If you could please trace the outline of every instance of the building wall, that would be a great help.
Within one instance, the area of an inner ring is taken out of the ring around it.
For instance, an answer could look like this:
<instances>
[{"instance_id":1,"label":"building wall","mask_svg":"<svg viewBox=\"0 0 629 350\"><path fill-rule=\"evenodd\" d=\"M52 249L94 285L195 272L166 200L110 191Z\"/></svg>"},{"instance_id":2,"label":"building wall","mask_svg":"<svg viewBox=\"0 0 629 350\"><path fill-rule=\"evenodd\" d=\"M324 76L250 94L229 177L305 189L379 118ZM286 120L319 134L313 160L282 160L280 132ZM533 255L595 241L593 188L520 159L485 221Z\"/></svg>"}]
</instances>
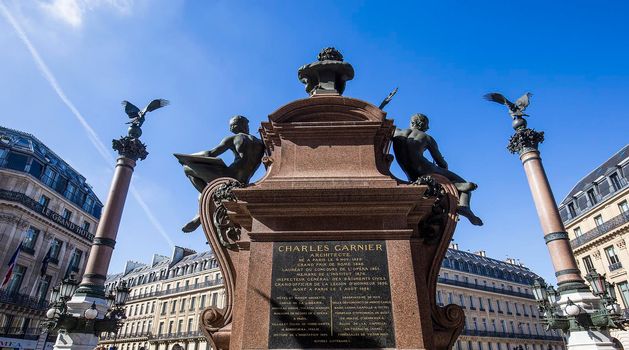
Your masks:
<instances>
[{"instance_id":1,"label":"building wall","mask_svg":"<svg viewBox=\"0 0 629 350\"><path fill-rule=\"evenodd\" d=\"M39 348L43 348L44 336L40 337L41 327L47 308L51 288L59 283L68 274L74 275L77 279L82 276L95 230L99 219L44 183L41 179L29 173L29 167L35 155L31 153L34 147L45 153L47 149L32 136L0 127L0 243L0 284L6 276L9 262L21 243L22 244L12 276L7 285L0 289L0 341L9 348L31 349L39 341ZM22 169L9 169L8 156L16 150L14 143L17 139L7 137L22 136L21 143L22 147L16 151L27 159L26 167ZM81 177L71 169L66 168L76 178ZM66 218L62 217L65 210L72 213ZM47 198L45 205L38 203L43 198ZM44 259L48 256L48 263L44 269ZM48 165L42 160L43 169Z\"/></svg>"},{"instance_id":2,"label":"building wall","mask_svg":"<svg viewBox=\"0 0 629 350\"><path fill-rule=\"evenodd\" d=\"M484 252L472 253L458 251L458 247L454 245L454 249L449 250L439 275L437 290L437 301L440 305L455 304L463 307L466 317L464 330L452 349L459 350L511 350L520 346L526 350L555 350L564 349L563 337L556 331L547 331L541 319L530 287L533 280L541 278L511 258L507 263L486 257Z\"/></svg>"},{"instance_id":3,"label":"building wall","mask_svg":"<svg viewBox=\"0 0 629 350\"><path fill-rule=\"evenodd\" d=\"M625 244L629 239L629 146L626 146L589 174L583 180L576 184L572 191L560 204L562 219L567 230L579 269L584 277L593 267L598 273L605 274L608 282L614 283L618 301L626 317L629 316L629 281L626 270L629 266L629 252ZM625 347L629 347L629 331L611 331L612 335L622 343Z\"/></svg>"},{"instance_id":4,"label":"building wall","mask_svg":"<svg viewBox=\"0 0 629 350\"><path fill-rule=\"evenodd\" d=\"M112 276L105 282L108 288L114 287L124 280L132 289L130 297L125 308L127 319L117 335L101 337L100 345L105 347L114 346L121 350L138 350L142 348L154 350L169 350L179 344L185 350L207 350L207 343L199 328L199 317L202 310L209 306L224 307L224 293L223 284L217 262L210 252L197 253L177 247L171 258L157 262L153 261L150 265L142 265L127 272ZM185 251L183 255L177 252Z\"/></svg>"}]
</instances>

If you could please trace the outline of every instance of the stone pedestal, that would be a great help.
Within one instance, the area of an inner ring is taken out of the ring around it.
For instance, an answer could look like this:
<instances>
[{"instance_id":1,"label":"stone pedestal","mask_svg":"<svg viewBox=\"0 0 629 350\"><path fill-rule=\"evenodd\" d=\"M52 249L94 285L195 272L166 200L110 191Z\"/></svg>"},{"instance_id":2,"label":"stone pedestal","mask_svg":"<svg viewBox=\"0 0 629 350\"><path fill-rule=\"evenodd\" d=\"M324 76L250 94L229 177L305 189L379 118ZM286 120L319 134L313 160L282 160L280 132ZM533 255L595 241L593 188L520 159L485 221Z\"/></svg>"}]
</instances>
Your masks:
<instances>
[{"instance_id":1,"label":"stone pedestal","mask_svg":"<svg viewBox=\"0 0 629 350\"><path fill-rule=\"evenodd\" d=\"M416 184L408 184L394 178L388 171L392 158L388 153L394 126L377 107L356 99L333 95L315 96L290 103L271 114L260 130L267 149L267 156L263 161L268 173L257 183L244 187L232 179L223 178L210 183L202 194L200 204L203 228L220 264L226 291L225 309L208 308L202 313L201 326L213 347L219 349L330 348L450 349L463 327L464 316L461 308L455 305L440 307L435 302L437 275L456 225L456 206L458 195L454 186L442 177L434 176Z\"/></svg>"},{"instance_id":2,"label":"stone pedestal","mask_svg":"<svg viewBox=\"0 0 629 350\"><path fill-rule=\"evenodd\" d=\"M98 343L98 338L96 335L87 333L59 333L55 344L54 349L59 350L94 350Z\"/></svg>"}]
</instances>

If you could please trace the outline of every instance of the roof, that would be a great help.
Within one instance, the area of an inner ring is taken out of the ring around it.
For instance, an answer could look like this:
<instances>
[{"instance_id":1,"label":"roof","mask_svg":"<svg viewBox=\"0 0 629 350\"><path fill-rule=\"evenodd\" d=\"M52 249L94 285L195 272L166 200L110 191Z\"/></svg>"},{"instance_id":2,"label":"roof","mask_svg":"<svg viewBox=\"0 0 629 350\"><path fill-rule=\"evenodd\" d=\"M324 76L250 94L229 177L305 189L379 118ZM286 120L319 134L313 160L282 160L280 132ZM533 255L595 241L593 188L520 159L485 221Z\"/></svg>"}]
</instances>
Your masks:
<instances>
[{"instance_id":1,"label":"roof","mask_svg":"<svg viewBox=\"0 0 629 350\"><path fill-rule=\"evenodd\" d=\"M580 180L564 198L559 205L565 205L572 200L575 195L588 187L599 178L617 169L617 165L622 163L625 160L629 158L629 144L627 144L603 163Z\"/></svg>"},{"instance_id":2,"label":"roof","mask_svg":"<svg viewBox=\"0 0 629 350\"><path fill-rule=\"evenodd\" d=\"M514 264L468 252L450 248L446 253L446 258L467 261L465 262L479 264L484 266L502 270L506 272L517 274L538 280L540 277L525 266Z\"/></svg>"},{"instance_id":3,"label":"roof","mask_svg":"<svg viewBox=\"0 0 629 350\"><path fill-rule=\"evenodd\" d=\"M0 126L0 145L21 152L30 153L40 160L46 162L47 165L52 165L58 171L67 178L72 180L76 184L81 185L81 188L86 192L102 207L102 203L93 191L91 186L87 183L85 177L77 171L35 136L29 133L13 129Z\"/></svg>"}]
</instances>

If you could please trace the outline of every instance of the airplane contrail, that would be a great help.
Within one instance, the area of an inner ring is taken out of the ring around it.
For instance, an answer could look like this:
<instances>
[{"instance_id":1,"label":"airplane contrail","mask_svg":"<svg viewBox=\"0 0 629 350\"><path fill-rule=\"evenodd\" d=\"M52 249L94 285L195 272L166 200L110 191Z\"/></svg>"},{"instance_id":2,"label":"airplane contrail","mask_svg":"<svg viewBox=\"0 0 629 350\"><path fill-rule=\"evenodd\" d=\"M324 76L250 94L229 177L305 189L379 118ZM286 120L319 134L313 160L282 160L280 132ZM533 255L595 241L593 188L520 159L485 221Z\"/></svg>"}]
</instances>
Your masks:
<instances>
[{"instance_id":1,"label":"airplane contrail","mask_svg":"<svg viewBox=\"0 0 629 350\"><path fill-rule=\"evenodd\" d=\"M107 163L110 169L112 169L112 165L115 161L109 150L102 141L91 126L67 96L48 67L35 48L26 34L2 1L0 1L0 9L7 20L13 28L18 36L27 48L40 72L44 77L61 100L68 108L76 118L87 133L89 139L100 155ZM160 234L168 243L172 247L174 247L174 243L148 206L135 186L132 183L130 187L133 197L145 213L151 223Z\"/></svg>"}]
</instances>

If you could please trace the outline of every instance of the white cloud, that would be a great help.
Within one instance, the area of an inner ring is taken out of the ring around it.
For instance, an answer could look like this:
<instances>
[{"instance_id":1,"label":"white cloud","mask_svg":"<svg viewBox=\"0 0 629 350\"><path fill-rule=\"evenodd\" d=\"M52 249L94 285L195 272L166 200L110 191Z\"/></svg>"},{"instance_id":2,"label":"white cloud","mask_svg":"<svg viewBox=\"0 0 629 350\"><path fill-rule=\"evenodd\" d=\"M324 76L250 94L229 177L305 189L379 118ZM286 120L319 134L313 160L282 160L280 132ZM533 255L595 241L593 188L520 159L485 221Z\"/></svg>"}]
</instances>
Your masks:
<instances>
[{"instance_id":1,"label":"white cloud","mask_svg":"<svg viewBox=\"0 0 629 350\"><path fill-rule=\"evenodd\" d=\"M133 4L133 0L47 0L41 3L41 7L45 13L58 20L77 28L83 24L86 13L100 9L112 9L116 12L122 15L129 15Z\"/></svg>"}]
</instances>

